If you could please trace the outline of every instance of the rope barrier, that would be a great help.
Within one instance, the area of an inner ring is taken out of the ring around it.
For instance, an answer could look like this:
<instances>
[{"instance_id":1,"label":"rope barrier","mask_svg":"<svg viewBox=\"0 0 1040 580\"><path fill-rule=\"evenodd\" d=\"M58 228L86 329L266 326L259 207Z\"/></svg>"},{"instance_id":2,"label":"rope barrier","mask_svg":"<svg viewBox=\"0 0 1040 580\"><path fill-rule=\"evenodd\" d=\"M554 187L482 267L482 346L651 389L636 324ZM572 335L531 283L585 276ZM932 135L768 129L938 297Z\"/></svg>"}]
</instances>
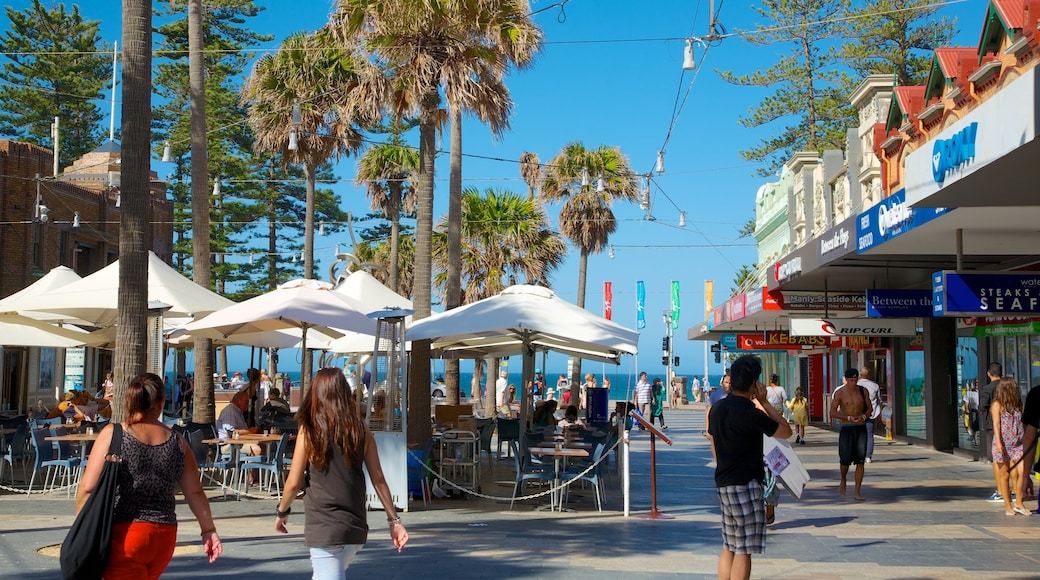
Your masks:
<instances>
[{"instance_id":1,"label":"rope barrier","mask_svg":"<svg viewBox=\"0 0 1040 580\"><path fill-rule=\"evenodd\" d=\"M568 487L593 470L617 448L621 441L620 437L610 448L605 450L599 460L593 462L582 471L577 473L572 477L557 486L550 485L548 489L538 493L521 496L495 496L479 492L459 485L447 478L442 474L432 468L420 459L412 450L408 451L409 455L421 464L425 470L434 476L435 481L443 482L447 486L476 497L497 501L521 501L546 496Z\"/></svg>"}]
</instances>

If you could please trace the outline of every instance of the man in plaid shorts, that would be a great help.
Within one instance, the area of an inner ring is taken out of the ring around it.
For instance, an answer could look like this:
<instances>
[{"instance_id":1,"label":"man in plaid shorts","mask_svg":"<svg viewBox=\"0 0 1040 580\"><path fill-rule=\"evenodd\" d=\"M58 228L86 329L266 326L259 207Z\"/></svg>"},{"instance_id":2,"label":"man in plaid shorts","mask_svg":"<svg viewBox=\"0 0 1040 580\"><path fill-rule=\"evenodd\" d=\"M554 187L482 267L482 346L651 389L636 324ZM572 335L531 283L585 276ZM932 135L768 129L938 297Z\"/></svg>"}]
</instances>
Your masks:
<instances>
[{"instance_id":1,"label":"man in plaid shorts","mask_svg":"<svg viewBox=\"0 0 1040 580\"><path fill-rule=\"evenodd\" d=\"M751 571L751 554L763 553L765 547L766 519L763 492L764 473L763 452L763 435L786 439L792 435L790 424L767 400L767 388L758 381L761 374L761 360L755 355L745 355L738 358L731 367L730 396L716 403L710 410L709 432L712 437L717 457L715 479L721 507L723 544L718 565L718 578L723 579L749 579ZM758 400L761 410L754 405Z\"/></svg>"}]
</instances>

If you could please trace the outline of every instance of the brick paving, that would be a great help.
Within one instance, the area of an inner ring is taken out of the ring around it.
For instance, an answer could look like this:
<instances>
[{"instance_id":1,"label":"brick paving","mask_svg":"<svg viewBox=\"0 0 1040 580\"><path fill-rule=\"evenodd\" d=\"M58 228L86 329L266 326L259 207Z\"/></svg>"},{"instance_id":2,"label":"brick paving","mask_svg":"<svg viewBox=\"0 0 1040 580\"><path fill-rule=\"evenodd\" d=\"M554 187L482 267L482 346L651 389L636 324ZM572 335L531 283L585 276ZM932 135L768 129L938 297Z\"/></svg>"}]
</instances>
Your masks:
<instances>
[{"instance_id":1,"label":"brick paving","mask_svg":"<svg viewBox=\"0 0 1040 580\"><path fill-rule=\"evenodd\" d=\"M596 511L592 490L576 490L575 513L547 513L533 510L542 500L523 501L510 512L507 501L449 498L435 502L426 510L419 501L403 516L413 540L401 555L392 548L381 511L372 513L370 541L350 569L351 575L378 578L582 578L714 578L720 544L719 527L710 452L703 436L703 406L692 405L678 410L665 410L675 446L657 445L658 509L676 519L652 520L641 518L650 508L648 443L645 434L635 434L632 450L632 517L624 518L617 477L609 478L603 513ZM1040 578L1040 517L1004 516L1002 504L983 501L994 489L990 466L908 444L878 441L873 463L866 466L863 503L837 495L836 433L810 426L807 445L796 448L813 478L800 502L783 493L765 555L754 558L754 578L872 579L891 578ZM296 502L288 536L273 532L273 500L224 501L215 492L212 505L225 547L224 555L213 566L206 563L198 546L197 528L184 504L178 510L182 520L178 551L164 578L234 578L254 574L273 579L310 577L309 561L302 540L302 502ZM72 518L73 502L61 494L27 497L1 492L0 503L0 571L29 579L58 577L57 559L37 552L39 548L60 543ZM484 482L512 479L512 461L499 460ZM480 490L493 496L508 496L512 486L486 482Z\"/></svg>"}]
</instances>

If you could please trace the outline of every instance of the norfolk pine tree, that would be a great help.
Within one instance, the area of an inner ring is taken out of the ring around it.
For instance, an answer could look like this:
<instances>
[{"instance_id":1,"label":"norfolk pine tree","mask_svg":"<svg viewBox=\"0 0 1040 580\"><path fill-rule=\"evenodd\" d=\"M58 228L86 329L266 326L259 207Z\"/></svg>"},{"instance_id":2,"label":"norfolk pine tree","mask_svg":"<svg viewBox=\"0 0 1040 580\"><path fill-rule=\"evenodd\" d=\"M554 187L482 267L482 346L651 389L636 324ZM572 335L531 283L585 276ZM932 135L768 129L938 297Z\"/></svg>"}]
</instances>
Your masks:
<instances>
[{"instance_id":1,"label":"norfolk pine tree","mask_svg":"<svg viewBox=\"0 0 1040 580\"><path fill-rule=\"evenodd\" d=\"M923 84L930 68L934 49L949 45L955 32L955 20L935 17L940 8L928 0L872 0L853 10L854 19L850 19L850 41L843 46L842 55L859 80L872 73L889 73L894 75L895 85L908 86Z\"/></svg>"}]
</instances>

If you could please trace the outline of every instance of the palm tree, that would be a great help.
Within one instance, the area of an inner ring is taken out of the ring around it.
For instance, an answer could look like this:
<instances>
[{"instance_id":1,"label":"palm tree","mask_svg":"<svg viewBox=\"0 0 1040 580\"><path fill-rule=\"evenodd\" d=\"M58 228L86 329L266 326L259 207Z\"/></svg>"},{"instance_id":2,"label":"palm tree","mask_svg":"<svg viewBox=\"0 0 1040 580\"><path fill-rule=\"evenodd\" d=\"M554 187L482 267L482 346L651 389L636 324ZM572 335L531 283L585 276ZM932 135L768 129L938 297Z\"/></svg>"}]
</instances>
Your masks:
<instances>
[{"instance_id":1,"label":"palm tree","mask_svg":"<svg viewBox=\"0 0 1040 580\"><path fill-rule=\"evenodd\" d=\"M151 56L152 7L150 1L127 3L123 10L123 75L122 126L123 151L121 173L121 215L119 243L119 284L118 295L119 309L114 367L116 383L116 402L125 400L126 384L146 367L148 279L147 258L147 240L151 240L149 188L151 104ZM123 404L115 404L112 419L119 421L124 418Z\"/></svg>"},{"instance_id":2,"label":"palm tree","mask_svg":"<svg viewBox=\"0 0 1040 580\"><path fill-rule=\"evenodd\" d=\"M548 286L550 274L560 266L566 254L566 246L561 236L553 230L546 213L537 201L508 191L488 189L482 194L475 188L466 188L462 197L462 219L460 225L462 244L460 270L465 289L462 303L470 303L496 295L509 286L525 280L531 283ZM437 285L443 288L447 280L446 265L451 258L447 245L447 232L449 218L444 217L434 235L434 263L442 272L436 276ZM494 390L489 388L485 409L493 409L496 403ZM494 362L489 377L497 377Z\"/></svg>"},{"instance_id":3,"label":"palm tree","mask_svg":"<svg viewBox=\"0 0 1040 580\"><path fill-rule=\"evenodd\" d=\"M415 190L412 184L412 180L419 167L419 152L415 149L404 145L399 135L394 134L389 143L376 145L368 149L359 159L355 183L359 186L365 186L367 195L371 200L371 209L380 211L391 223L388 287L397 292L401 292L399 281L399 253L400 219L402 212L408 214L414 212L415 204Z\"/></svg>"},{"instance_id":4,"label":"palm tree","mask_svg":"<svg viewBox=\"0 0 1040 580\"><path fill-rule=\"evenodd\" d=\"M435 130L442 122L440 86L444 85L446 97L453 107L468 107L497 134L507 128L510 103L502 78L508 65L526 63L540 44L541 30L531 21L529 1L525 0L472 0L448 2L444 0L340 0L328 28L344 43L359 44L367 51L371 62L383 65L393 83L394 97L386 102L396 115L418 113L420 129L420 160L417 184L417 206L414 317L419 320L431 315L433 202L435 149ZM420 442L429 437L431 428L425 417L429 410L429 341L415 341L408 399L410 406L408 431L410 442Z\"/></svg>"},{"instance_id":5,"label":"palm tree","mask_svg":"<svg viewBox=\"0 0 1040 580\"><path fill-rule=\"evenodd\" d=\"M538 155L533 152L524 152L520 157L519 161L520 165L520 173L522 178L528 187L528 195L530 199L533 199L541 178L542 169Z\"/></svg>"},{"instance_id":6,"label":"palm tree","mask_svg":"<svg viewBox=\"0 0 1040 580\"><path fill-rule=\"evenodd\" d=\"M627 158L619 148L601 145L595 149L588 149L579 141L565 146L545 167L539 196L546 203L563 202L559 219L560 232L580 250L577 304L584 309L588 258L589 254L600 253L608 244L610 235L616 230L617 224L611 207L615 201L635 202L638 198L638 177L631 171ZM577 400L581 379L581 361L576 359L570 380L572 400Z\"/></svg>"},{"instance_id":7,"label":"palm tree","mask_svg":"<svg viewBox=\"0 0 1040 580\"><path fill-rule=\"evenodd\" d=\"M256 134L254 148L257 152L279 155L283 163L303 164L306 181L306 204L304 242L304 278L314 278L314 244L315 178L318 167L330 159L355 152L362 145L362 136L355 124L355 118L367 118L365 110L343 107L344 95L357 87L359 78L355 61L348 51L329 42L327 36L296 33L287 38L278 53L261 56L243 87L242 99L248 106L250 123ZM310 355L305 349L301 382L304 389L309 385Z\"/></svg>"}]
</instances>

